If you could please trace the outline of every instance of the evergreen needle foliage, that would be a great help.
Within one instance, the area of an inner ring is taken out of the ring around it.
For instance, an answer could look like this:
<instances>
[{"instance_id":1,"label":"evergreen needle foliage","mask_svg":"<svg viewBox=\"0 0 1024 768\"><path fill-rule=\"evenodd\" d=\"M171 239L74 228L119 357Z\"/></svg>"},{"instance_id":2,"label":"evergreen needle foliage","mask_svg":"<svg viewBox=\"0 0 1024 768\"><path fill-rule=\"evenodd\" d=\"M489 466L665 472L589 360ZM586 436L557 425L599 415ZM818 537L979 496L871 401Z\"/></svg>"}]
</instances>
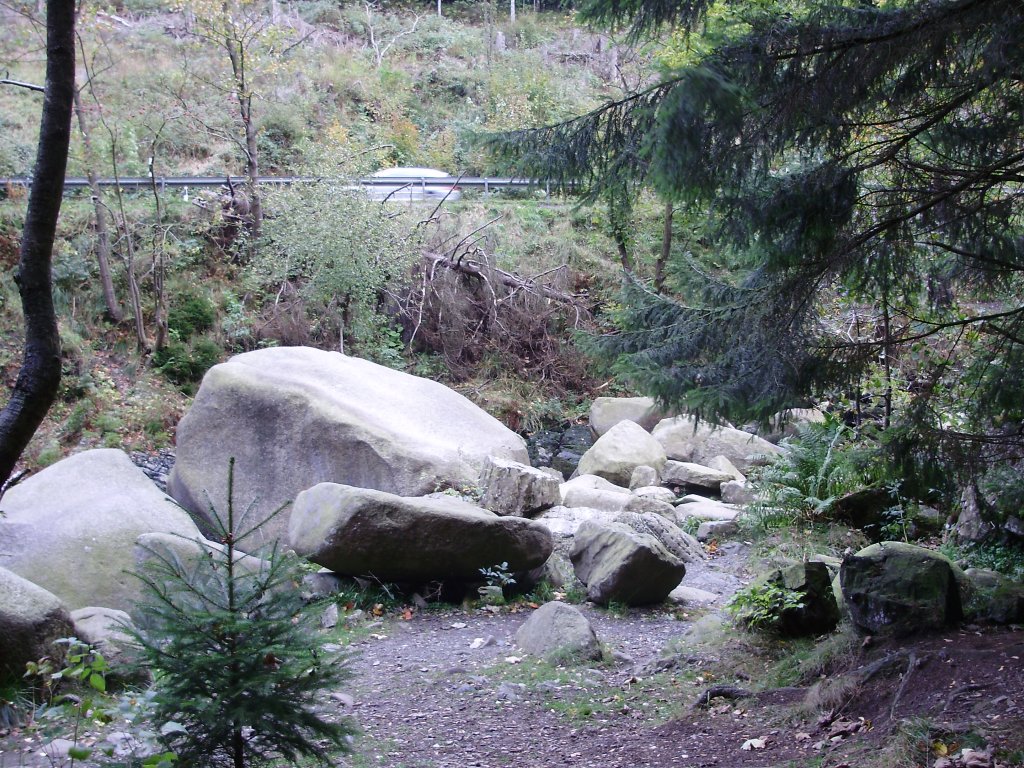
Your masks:
<instances>
[{"instance_id":1,"label":"evergreen needle foliage","mask_svg":"<svg viewBox=\"0 0 1024 768\"><path fill-rule=\"evenodd\" d=\"M183 766L263 766L281 758L292 763L301 756L327 765L332 752L345 751L352 728L346 721L334 722L316 711L319 698L349 676L345 656L326 654L318 640L315 619L301 601L296 559L273 548L262 560L237 552L238 544L254 534L259 527L244 529L245 514L234 515L232 458L230 467L226 523L211 509L210 517L224 546L198 552L194 558L183 558L169 550L150 549L151 559L141 577L149 597L140 607L145 629L134 633L145 666L153 671L155 680L155 720L165 724L161 731Z\"/></svg>"},{"instance_id":2,"label":"evergreen needle foliage","mask_svg":"<svg viewBox=\"0 0 1024 768\"><path fill-rule=\"evenodd\" d=\"M655 81L572 121L494 136L491 144L517 174L584 189L594 199L647 186L700 222L706 253L728 256L739 268L725 278L705 274L663 296L631 281L612 332L596 344L640 389L709 417L761 418L836 387L850 387L873 366L882 367L886 427L891 422L899 367L912 371L903 435L893 445L932 452L940 445L961 464L1024 456L1024 377L1024 150L1024 6L1017 0L909 0L905 2L748 2L693 0L582 0L582 19L629 27L634 40L674 30L661 41L677 49ZM682 267L692 254L675 254Z\"/></svg>"}]
</instances>

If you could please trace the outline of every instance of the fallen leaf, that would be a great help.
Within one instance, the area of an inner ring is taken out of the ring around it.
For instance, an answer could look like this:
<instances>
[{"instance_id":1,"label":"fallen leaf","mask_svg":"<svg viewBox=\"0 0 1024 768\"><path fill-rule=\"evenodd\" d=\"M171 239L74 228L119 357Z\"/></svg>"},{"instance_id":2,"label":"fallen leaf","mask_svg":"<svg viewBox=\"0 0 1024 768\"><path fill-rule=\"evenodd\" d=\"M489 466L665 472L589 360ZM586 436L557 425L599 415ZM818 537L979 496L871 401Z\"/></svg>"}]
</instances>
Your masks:
<instances>
[{"instance_id":1,"label":"fallen leaf","mask_svg":"<svg viewBox=\"0 0 1024 768\"><path fill-rule=\"evenodd\" d=\"M378 617L382 616L384 612L384 608L383 604L379 603L374 605L371 611L373 615Z\"/></svg>"},{"instance_id":2,"label":"fallen leaf","mask_svg":"<svg viewBox=\"0 0 1024 768\"><path fill-rule=\"evenodd\" d=\"M766 746L766 742L762 739L753 738L745 741L741 747L742 750L747 751L764 749Z\"/></svg>"},{"instance_id":3,"label":"fallen leaf","mask_svg":"<svg viewBox=\"0 0 1024 768\"><path fill-rule=\"evenodd\" d=\"M410 621L413 617L413 611L411 607L405 607L402 614L402 619L406 621Z\"/></svg>"},{"instance_id":4,"label":"fallen leaf","mask_svg":"<svg viewBox=\"0 0 1024 768\"><path fill-rule=\"evenodd\" d=\"M811 734L804 732L800 732L795 734L795 741L800 742L809 741L811 738Z\"/></svg>"},{"instance_id":5,"label":"fallen leaf","mask_svg":"<svg viewBox=\"0 0 1024 768\"><path fill-rule=\"evenodd\" d=\"M939 741L935 741L932 745L932 751L938 756L945 756L949 754L949 750L947 745L943 742Z\"/></svg>"}]
</instances>

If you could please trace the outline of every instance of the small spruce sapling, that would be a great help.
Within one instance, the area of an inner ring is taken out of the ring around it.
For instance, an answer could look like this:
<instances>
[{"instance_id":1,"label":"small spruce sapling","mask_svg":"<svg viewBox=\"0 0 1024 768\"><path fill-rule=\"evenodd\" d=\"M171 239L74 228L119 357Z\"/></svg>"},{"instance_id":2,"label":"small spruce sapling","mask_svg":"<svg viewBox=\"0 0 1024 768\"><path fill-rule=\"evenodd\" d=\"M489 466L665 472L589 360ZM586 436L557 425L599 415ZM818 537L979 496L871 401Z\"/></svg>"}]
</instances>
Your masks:
<instances>
[{"instance_id":1,"label":"small spruce sapling","mask_svg":"<svg viewBox=\"0 0 1024 768\"><path fill-rule=\"evenodd\" d=\"M293 763L299 758L311 758L326 766L333 752L347 751L353 728L348 721L327 719L316 709L322 691L333 689L350 675L345 654L329 654L319 641L316 619L300 598L298 560L274 547L260 559L244 556L236 547L259 529L259 525L245 529L244 521L252 505L236 519L233 498L234 458L229 465L226 523L210 505L210 516L223 547L200 551L196 558L182 558L169 551L150 550L151 560L140 575L147 597L140 607L143 629L134 632L143 666L153 671L155 682L154 720L165 723L162 734L182 766L257 766L281 759Z\"/></svg>"}]
</instances>

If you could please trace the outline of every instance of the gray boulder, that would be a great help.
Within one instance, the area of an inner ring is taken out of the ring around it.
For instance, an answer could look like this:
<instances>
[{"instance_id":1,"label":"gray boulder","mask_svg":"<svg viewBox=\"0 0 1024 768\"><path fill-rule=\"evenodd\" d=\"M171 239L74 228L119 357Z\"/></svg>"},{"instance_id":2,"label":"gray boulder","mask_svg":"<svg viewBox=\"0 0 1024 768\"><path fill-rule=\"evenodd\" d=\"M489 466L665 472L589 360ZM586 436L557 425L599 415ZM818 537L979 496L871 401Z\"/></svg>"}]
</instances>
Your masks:
<instances>
[{"instance_id":1,"label":"gray boulder","mask_svg":"<svg viewBox=\"0 0 1024 768\"><path fill-rule=\"evenodd\" d=\"M71 611L71 618L74 623L74 636L97 648L110 666L111 675L122 676L131 669L131 665L136 657L130 645L130 636L125 632L132 624L129 614L124 611L93 606L89 606Z\"/></svg>"},{"instance_id":2,"label":"gray boulder","mask_svg":"<svg viewBox=\"0 0 1024 768\"><path fill-rule=\"evenodd\" d=\"M656 486L660 485L660 473L653 467L645 465L639 465L634 469L630 479L629 486L630 490L635 490L638 488Z\"/></svg>"},{"instance_id":3,"label":"gray boulder","mask_svg":"<svg viewBox=\"0 0 1024 768\"><path fill-rule=\"evenodd\" d=\"M815 636L831 632L838 624L840 617L839 607L832 589L832 576L825 563L808 561L779 569L769 574L765 581L788 591L798 593L801 606L784 609L778 617L777 629L783 634L790 637Z\"/></svg>"},{"instance_id":4,"label":"gray boulder","mask_svg":"<svg viewBox=\"0 0 1024 768\"><path fill-rule=\"evenodd\" d=\"M156 487L122 450L98 449L72 455L11 488L4 496L2 506L7 516L0 519L0 564L56 595L71 609L97 604L127 611L141 595L141 583L129 573L134 565L133 550L137 537L148 532L165 532L190 537L200 536L190 516Z\"/></svg>"},{"instance_id":5,"label":"gray boulder","mask_svg":"<svg viewBox=\"0 0 1024 768\"><path fill-rule=\"evenodd\" d=\"M21 680L27 662L39 660L42 656L53 656L55 649L52 643L57 639L72 636L74 632L72 620L65 606L55 595L4 568L0 568L0 680Z\"/></svg>"},{"instance_id":6,"label":"gray boulder","mask_svg":"<svg viewBox=\"0 0 1024 768\"><path fill-rule=\"evenodd\" d=\"M706 466L690 462L667 460L662 471L662 482L668 485L677 485L707 489L719 494L722 483L734 481L735 477L730 473L719 471Z\"/></svg>"},{"instance_id":7,"label":"gray boulder","mask_svg":"<svg viewBox=\"0 0 1024 768\"><path fill-rule=\"evenodd\" d=\"M673 555L685 564L699 563L707 559L707 554L699 542L673 522L658 514L648 513L625 512L616 517L615 522L627 525L635 531L653 536Z\"/></svg>"},{"instance_id":8,"label":"gray boulder","mask_svg":"<svg viewBox=\"0 0 1024 768\"><path fill-rule=\"evenodd\" d=\"M484 490L480 503L482 507L500 515L532 516L561 502L560 482L547 473L518 462L490 456L485 463L480 479L480 485Z\"/></svg>"},{"instance_id":9,"label":"gray boulder","mask_svg":"<svg viewBox=\"0 0 1024 768\"><path fill-rule=\"evenodd\" d=\"M578 528L570 555L577 577L587 588L587 598L602 605L614 601L632 605L641 605L661 602L681 581L685 573L685 565L651 535L639 533L622 523L600 524L585 522Z\"/></svg>"},{"instance_id":10,"label":"gray boulder","mask_svg":"<svg viewBox=\"0 0 1024 768\"><path fill-rule=\"evenodd\" d=\"M638 497L647 499L651 499L665 504L674 505L677 499L676 494L669 489L662 486L644 486L633 489L633 494Z\"/></svg>"},{"instance_id":11,"label":"gray boulder","mask_svg":"<svg viewBox=\"0 0 1024 768\"><path fill-rule=\"evenodd\" d=\"M657 406L654 400L648 397L619 398L615 397L597 397L592 403L589 416L590 427L598 436L602 436L614 426L622 421L630 421L638 424L649 432L666 414Z\"/></svg>"},{"instance_id":12,"label":"gray boulder","mask_svg":"<svg viewBox=\"0 0 1024 768\"><path fill-rule=\"evenodd\" d=\"M727 504L740 505L751 504L754 500L754 495L745 481L732 480L723 483L720 487L721 500Z\"/></svg>"},{"instance_id":13,"label":"gray boulder","mask_svg":"<svg viewBox=\"0 0 1024 768\"><path fill-rule=\"evenodd\" d=\"M999 624L1019 623L1024 621L1024 586L1001 574L990 570L970 568L966 570L960 584L965 620L973 622L989 622Z\"/></svg>"},{"instance_id":14,"label":"gray boulder","mask_svg":"<svg viewBox=\"0 0 1024 768\"><path fill-rule=\"evenodd\" d=\"M581 474L592 474L600 476L619 486L628 487L634 470L641 465L651 466L659 472L664 465L666 458L665 452L660 443L639 425L631 421L620 421L596 441L580 460L577 471Z\"/></svg>"},{"instance_id":15,"label":"gray boulder","mask_svg":"<svg viewBox=\"0 0 1024 768\"><path fill-rule=\"evenodd\" d=\"M596 634L588 619L576 607L557 601L550 601L534 611L515 633L515 644L524 651L535 656L563 661L572 659L589 660L599 660L602 656L601 646Z\"/></svg>"},{"instance_id":16,"label":"gray boulder","mask_svg":"<svg viewBox=\"0 0 1024 768\"><path fill-rule=\"evenodd\" d=\"M299 494L289 524L289 542L296 552L338 574L356 576L373 576L384 581L419 583L437 580L461 582L480 581L480 570L505 562L510 572L529 571L543 564L554 548L551 533L543 525L523 518L500 516L455 498L407 498L373 490L323 482Z\"/></svg>"},{"instance_id":17,"label":"gray boulder","mask_svg":"<svg viewBox=\"0 0 1024 768\"><path fill-rule=\"evenodd\" d=\"M705 463L707 467L732 476L733 480L744 482L747 480L745 476L726 456L719 455L712 458Z\"/></svg>"},{"instance_id":18,"label":"gray boulder","mask_svg":"<svg viewBox=\"0 0 1024 768\"><path fill-rule=\"evenodd\" d=\"M731 427L713 426L705 422L698 423L694 417L686 415L660 421L651 433L662 445L669 459L704 464L719 455L726 456L741 472L746 473L751 467L765 462L766 458L782 452L778 447L749 433Z\"/></svg>"},{"instance_id":19,"label":"gray boulder","mask_svg":"<svg viewBox=\"0 0 1024 768\"><path fill-rule=\"evenodd\" d=\"M942 554L917 546L901 542L881 542L844 558L840 571L840 582L845 604L855 625L865 632L899 637L955 624L963 618L956 566Z\"/></svg>"},{"instance_id":20,"label":"gray boulder","mask_svg":"<svg viewBox=\"0 0 1024 768\"><path fill-rule=\"evenodd\" d=\"M739 530L738 522L727 520L708 520L701 523L698 528L696 535L697 540L703 542L719 538L724 538L736 534Z\"/></svg>"},{"instance_id":21,"label":"gray boulder","mask_svg":"<svg viewBox=\"0 0 1024 768\"><path fill-rule=\"evenodd\" d=\"M521 438L459 394L441 384L337 353L299 347L281 347L240 354L208 371L190 409L178 426L176 463L169 479L168 492L195 515L208 514L207 493L219 515L225 515L229 455L236 458L234 482L235 502L241 508L255 500L254 522L294 499L298 493L320 482L341 483L408 496L423 495L441 485L474 486L489 455L528 464L528 453ZM288 512L272 521L263 533L269 542L285 538Z\"/></svg>"},{"instance_id":22,"label":"gray boulder","mask_svg":"<svg viewBox=\"0 0 1024 768\"><path fill-rule=\"evenodd\" d=\"M676 519L680 521L687 518L695 518L701 520L722 520L731 521L736 519L741 511L739 507L712 499L695 495L690 495L683 498L681 503L675 507Z\"/></svg>"}]
</instances>

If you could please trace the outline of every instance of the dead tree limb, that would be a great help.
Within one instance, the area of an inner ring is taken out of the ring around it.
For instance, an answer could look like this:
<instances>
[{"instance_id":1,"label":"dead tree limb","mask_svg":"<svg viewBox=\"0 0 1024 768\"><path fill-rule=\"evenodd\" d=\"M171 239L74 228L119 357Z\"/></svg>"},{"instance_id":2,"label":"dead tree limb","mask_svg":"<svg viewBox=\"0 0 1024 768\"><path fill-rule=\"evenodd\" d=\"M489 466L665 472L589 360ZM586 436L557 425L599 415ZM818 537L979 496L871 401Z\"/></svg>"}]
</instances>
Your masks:
<instances>
[{"instance_id":1,"label":"dead tree limb","mask_svg":"<svg viewBox=\"0 0 1024 768\"><path fill-rule=\"evenodd\" d=\"M494 267L490 267L497 281L503 285L518 290L523 290L537 294L549 299L573 306L577 306L579 302L577 298L571 294L557 290L551 287ZM448 257L434 254L424 254L424 259L431 264L436 264L461 273L478 277L484 278L485 266L474 260L463 258L456 261Z\"/></svg>"}]
</instances>

